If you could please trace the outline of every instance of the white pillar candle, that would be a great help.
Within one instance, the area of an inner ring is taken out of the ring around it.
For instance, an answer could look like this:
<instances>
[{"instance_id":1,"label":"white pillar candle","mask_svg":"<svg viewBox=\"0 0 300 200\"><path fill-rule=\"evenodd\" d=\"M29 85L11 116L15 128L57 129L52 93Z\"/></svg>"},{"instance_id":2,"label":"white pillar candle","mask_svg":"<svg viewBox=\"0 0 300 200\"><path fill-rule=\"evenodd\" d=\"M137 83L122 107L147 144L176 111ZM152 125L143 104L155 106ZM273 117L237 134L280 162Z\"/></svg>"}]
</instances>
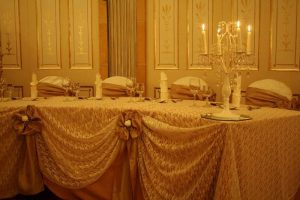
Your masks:
<instances>
[{"instance_id":1,"label":"white pillar candle","mask_svg":"<svg viewBox=\"0 0 300 200\"><path fill-rule=\"evenodd\" d=\"M37 74L36 73L32 73L32 77L31 81L34 83L38 82L37 81Z\"/></svg>"},{"instance_id":2,"label":"white pillar candle","mask_svg":"<svg viewBox=\"0 0 300 200\"><path fill-rule=\"evenodd\" d=\"M222 49L221 34L221 30L222 29L218 28L217 33L217 55L222 55Z\"/></svg>"},{"instance_id":3,"label":"white pillar candle","mask_svg":"<svg viewBox=\"0 0 300 200\"><path fill-rule=\"evenodd\" d=\"M243 48L242 47L242 41L241 32L240 25L240 21L237 21L237 31L236 29L237 33L237 52L242 52Z\"/></svg>"},{"instance_id":4,"label":"white pillar candle","mask_svg":"<svg viewBox=\"0 0 300 200\"><path fill-rule=\"evenodd\" d=\"M160 79L161 77L160 82L160 96L161 100L167 100L168 98L168 89L167 74L166 76L165 72L161 72Z\"/></svg>"},{"instance_id":5,"label":"white pillar candle","mask_svg":"<svg viewBox=\"0 0 300 200\"><path fill-rule=\"evenodd\" d=\"M96 91L94 92L96 92L95 97L98 98L102 98L102 81L101 76L100 74L96 74L95 87Z\"/></svg>"},{"instance_id":6,"label":"white pillar candle","mask_svg":"<svg viewBox=\"0 0 300 200\"><path fill-rule=\"evenodd\" d=\"M251 31L251 25L248 25L247 40L247 45L246 54L248 55L252 54L252 31L251 33L252 29Z\"/></svg>"},{"instance_id":7,"label":"white pillar candle","mask_svg":"<svg viewBox=\"0 0 300 200\"><path fill-rule=\"evenodd\" d=\"M203 45L203 54L207 54L208 52L207 45L206 32L206 28L205 24L202 24L202 31Z\"/></svg>"}]
</instances>

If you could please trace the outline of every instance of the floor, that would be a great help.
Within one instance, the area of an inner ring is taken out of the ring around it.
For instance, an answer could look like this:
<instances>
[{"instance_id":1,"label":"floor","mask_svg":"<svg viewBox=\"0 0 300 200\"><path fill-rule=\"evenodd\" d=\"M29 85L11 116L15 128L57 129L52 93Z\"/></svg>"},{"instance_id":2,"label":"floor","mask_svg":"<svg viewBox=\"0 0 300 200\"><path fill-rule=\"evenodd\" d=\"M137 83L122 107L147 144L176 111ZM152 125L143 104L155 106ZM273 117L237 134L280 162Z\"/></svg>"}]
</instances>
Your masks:
<instances>
[{"instance_id":1,"label":"floor","mask_svg":"<svg viewBox=\"0 0 300 200\"><path fill-rule=\"evenodd\" d=\"M17 195L17 196L12 198L6 199L4 200L61 200L61 199L57 197L46 188L44 188L46 189L42 192L36 195L31 196Z\"/></svg>"}]
</instances>

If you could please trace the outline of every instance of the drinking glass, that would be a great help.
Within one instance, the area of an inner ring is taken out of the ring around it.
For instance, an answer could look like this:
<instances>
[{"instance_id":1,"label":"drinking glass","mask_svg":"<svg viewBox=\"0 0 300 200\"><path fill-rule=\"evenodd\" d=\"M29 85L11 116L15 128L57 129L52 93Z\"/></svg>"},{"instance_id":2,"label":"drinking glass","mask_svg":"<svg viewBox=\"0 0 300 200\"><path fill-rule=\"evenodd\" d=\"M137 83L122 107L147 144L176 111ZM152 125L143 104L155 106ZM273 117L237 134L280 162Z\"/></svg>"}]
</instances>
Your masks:
<instances>
[{"instance_id":1,"label":"drinking glass","mask_svg":"<svg viewBox=\"0 0 300 200\"><path fill-rule=\"evenodd\" d=\"M78 98L79 98L80 88L80 83L78 82L74 82L73 85L72 89L74 94L75 94L75 97Z\"/></svg>"},{"instance_id":2,"label":"drinking glass","mask_svg":"<svg viewBox=\"0 0 300 200\"><path fill-rule=\"evenodd\" d=\"M6 85L5 80L4 78L0 78L0 100L3 101L4 97L4 93L7 87L7 83Z\"/></svg>"},{"instance_id":3,"label":"drinking glass","mask_svg":"<svg viewBox=\"0 0 300 200\"><path fill-rule=\"evenodd\" d=\"M209 97L212 96L213 92L213 90L209 87L205 85L202 87L201 93L205 99L205 107L209 107L210 105L209 101Z\"/></svg>"},{"instance_id":4,"label":"drinking glass","mask_svg":"<svg viewBox=\"0 0 300 200\"><path fill-rule=\"evenodd\" d=\"M7 97L11 100L13 97L14 86L12 84L8 84L7 87Z\"/></svg>"},{"instance_id":5,"label":"drinking glass","mask_svg":"<svg viewBox=\"0 0 300 200\"><path fill-rule=\"evenodd\" d=\"M70 78L66 77L67 78L64 78L62 85L62 86L65 90L65 96L69 96L69 92L71 88L70 89L71 85L71 81Z\"/></svg>"},{"instance_id":6,"label":"drinking glass","mask_svg":"<svg viewBox=\"0 0 300 200\"><path fill-rule=\"evenodd\" d=\"M196 106L196 96L200 89L200 80L195 78L191 78L189 81L189 88L193 96L193 102L192 106Z\"/></svg>"},{"instance_id":7,"label":"drinking glass","mask_svg":"<svg viewBox=\"0 0 300 200\"><path fill-rule=\"evenodd\" d=\"M145 88L144 83L137 83L136 86L136 92L138 93L139 97L139 101L142 101L142 96L144 92Z\"/></svg>"},{"instance_id":8,"label":"drinking glass","mask_svg":"<svg viewBox=\"0 0 300 200\"><path fill-rule=\"evenodd\" d=\"M135 77L129 77L126 81L127 92L128 91L130 97L129 102L133 102L133 98L135 95L135 87L136 81Z\"/></svg>"}]
</instances>

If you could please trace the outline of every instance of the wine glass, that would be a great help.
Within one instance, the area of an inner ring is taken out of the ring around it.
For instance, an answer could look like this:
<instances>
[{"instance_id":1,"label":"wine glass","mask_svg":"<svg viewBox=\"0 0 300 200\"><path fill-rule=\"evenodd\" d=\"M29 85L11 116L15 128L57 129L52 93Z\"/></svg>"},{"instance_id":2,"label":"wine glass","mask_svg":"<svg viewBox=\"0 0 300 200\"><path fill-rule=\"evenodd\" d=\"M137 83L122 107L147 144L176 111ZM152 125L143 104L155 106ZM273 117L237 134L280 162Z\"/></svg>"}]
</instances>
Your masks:
<instances>
[{"instance_id":1,"label":"wine glass","mask_svg":"<svg viewBox=\"0 0 300 200\"><path fill-rule=\"evenodd\" d=\"M65 77L62 83L62 87L66 90L65 91L64 95L67 96L69 96L69 91L71 88L70 89L71 85L71 81L70 78L66 77L66 79Z\"/></svg>"},{"instance_id":2,"label":"wine glass","mask_svg":"<svg viewBox=\"0 0 300 200\"><path fill-rule=\"evenodd\" d=\"M189 81L189 88L193 96L193 105L191 106L196 106L196 94L199 92L200 88L200 80L196 78L191 78Z\"/></svg>"},{"instance_id":3,"label":"wine glass","mask_svg":"<svg viewBox=\"0 0 300 200\"><path fill-rule=\"evenodd\" d=\"M139 97L139 101L142 101L142 96L144 92L145 88L144 83L137 83L136 86L136 92L138 93Z\"/></svg>"},{"instance_id":4,"label":"wine glass","mask_svg":"<svg viewBox=\"0 0 300 200\"><path fill-rule=\"evenodd\" d=\"M7 95L10 100L14 97L13 96L14 86L12 84L8 84L7 87Z\"/></svg>"},{"instance_id":5,"label":"wine glass","mask_svg":"<svg viewBox=\"0 0 300 200\"><path fill-rule=\"evenodd\" d=\"M207 85L203 85L202 88L201 93L202 95L205 99L205 107L209 107L210 105L209 101L209 97L212 96L213 92L213 90L209 87Z\"/></svg>"},{"instance_id":6,"label":"wine glass","mask_svg":"<svg viewBox=\"0 0 300 200\"><path fill-rule=\"evenodd\" d=\"M133 97L135 94L135 81L136 81L135 77L129 77L126 81L126 87L130 97L129 102L133 102Z\"/></svg>"},{"instance_id":7,"label":"wine glass","mask_svg":"<svg viewBox=\"0 0 300 200\"><path fill-rule=\"evenodd\" d=\"M79 98L80 88L80 83L78 82L74 82L72 85L72 90L75 95L76 98Z\"/></svg>"},{"instance_id":8,"label":"wine glass","mask_svg":"<svg viewBox=\"0 0 300 200\"><path fill-rule=\"evenodd\" d=\"M4 78L0 78L0 94L1 102L4 98L4 91L6 90L7 86L8 85L4 82L6 82Z\"/></svg>"}]
</instances>

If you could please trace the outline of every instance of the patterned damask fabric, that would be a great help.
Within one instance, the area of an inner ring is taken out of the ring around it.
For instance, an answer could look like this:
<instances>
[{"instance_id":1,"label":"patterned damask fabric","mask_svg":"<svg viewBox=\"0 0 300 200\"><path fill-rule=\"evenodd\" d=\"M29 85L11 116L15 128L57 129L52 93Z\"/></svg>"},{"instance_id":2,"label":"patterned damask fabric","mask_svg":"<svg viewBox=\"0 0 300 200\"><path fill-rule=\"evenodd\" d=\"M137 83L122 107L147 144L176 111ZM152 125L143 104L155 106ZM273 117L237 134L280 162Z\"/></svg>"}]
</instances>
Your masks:
<instances>
[{"instance_id":1,"label":"patterned damask fabric","mask_svg":"<svg viewBox=\"0 0 300 200\"><path fill-rule=\"evenodd\" d=\"M63 102L59 100L33 102L44 125L42 134L37 136L37 149L41 171L50 180L66 188L80 188L90 184L99 178L116 158L119 152L125 150L126 140L120 139L118 132L120 115L125 113L129 110L136 110L141 114L142 118L141 128L142 132L136 140L137 156L136 160L139 172L139 181L145 199L205 199L226 200L279 199L286 200L292 198L300 184L300 112L270 108L263 108L250 111L243 106L238 112L252 116L253 120L242 122L231 122L227 123L205 120L198 117L204 113L221 111L216 108L206 108L202 107L198 109L191 107L191 101L186 101L175 103L160 104L156 102L128 103L126 99L115 100ZM20 155L22 143L10 129L12 124L10 117L19 109L12 103L7 103L6 109L0 106L1 127L0 134L0 145L6 148L0 148L0 164L5 167L0 169L0 199L9 193L16 193L16 173L17 161Z\"/></svg>"},{"instance_id":2,"label":"patterned damask fabric","mask_svg":"<svg viewBox=\"0 0 300 200\"><path fill-rule=\"evenodd\" d=\"M138 143L138 160L140 180L144 197L146 200L157 199L212 199L214 195L215 187L222 156L222 152L224 147L225 135L225 129L223 124L218 124L208 125L197 128L182 128L179 126L171 126L156 120L150 117L144 117L143 133Z\"/></svg>"}]
</instances>

